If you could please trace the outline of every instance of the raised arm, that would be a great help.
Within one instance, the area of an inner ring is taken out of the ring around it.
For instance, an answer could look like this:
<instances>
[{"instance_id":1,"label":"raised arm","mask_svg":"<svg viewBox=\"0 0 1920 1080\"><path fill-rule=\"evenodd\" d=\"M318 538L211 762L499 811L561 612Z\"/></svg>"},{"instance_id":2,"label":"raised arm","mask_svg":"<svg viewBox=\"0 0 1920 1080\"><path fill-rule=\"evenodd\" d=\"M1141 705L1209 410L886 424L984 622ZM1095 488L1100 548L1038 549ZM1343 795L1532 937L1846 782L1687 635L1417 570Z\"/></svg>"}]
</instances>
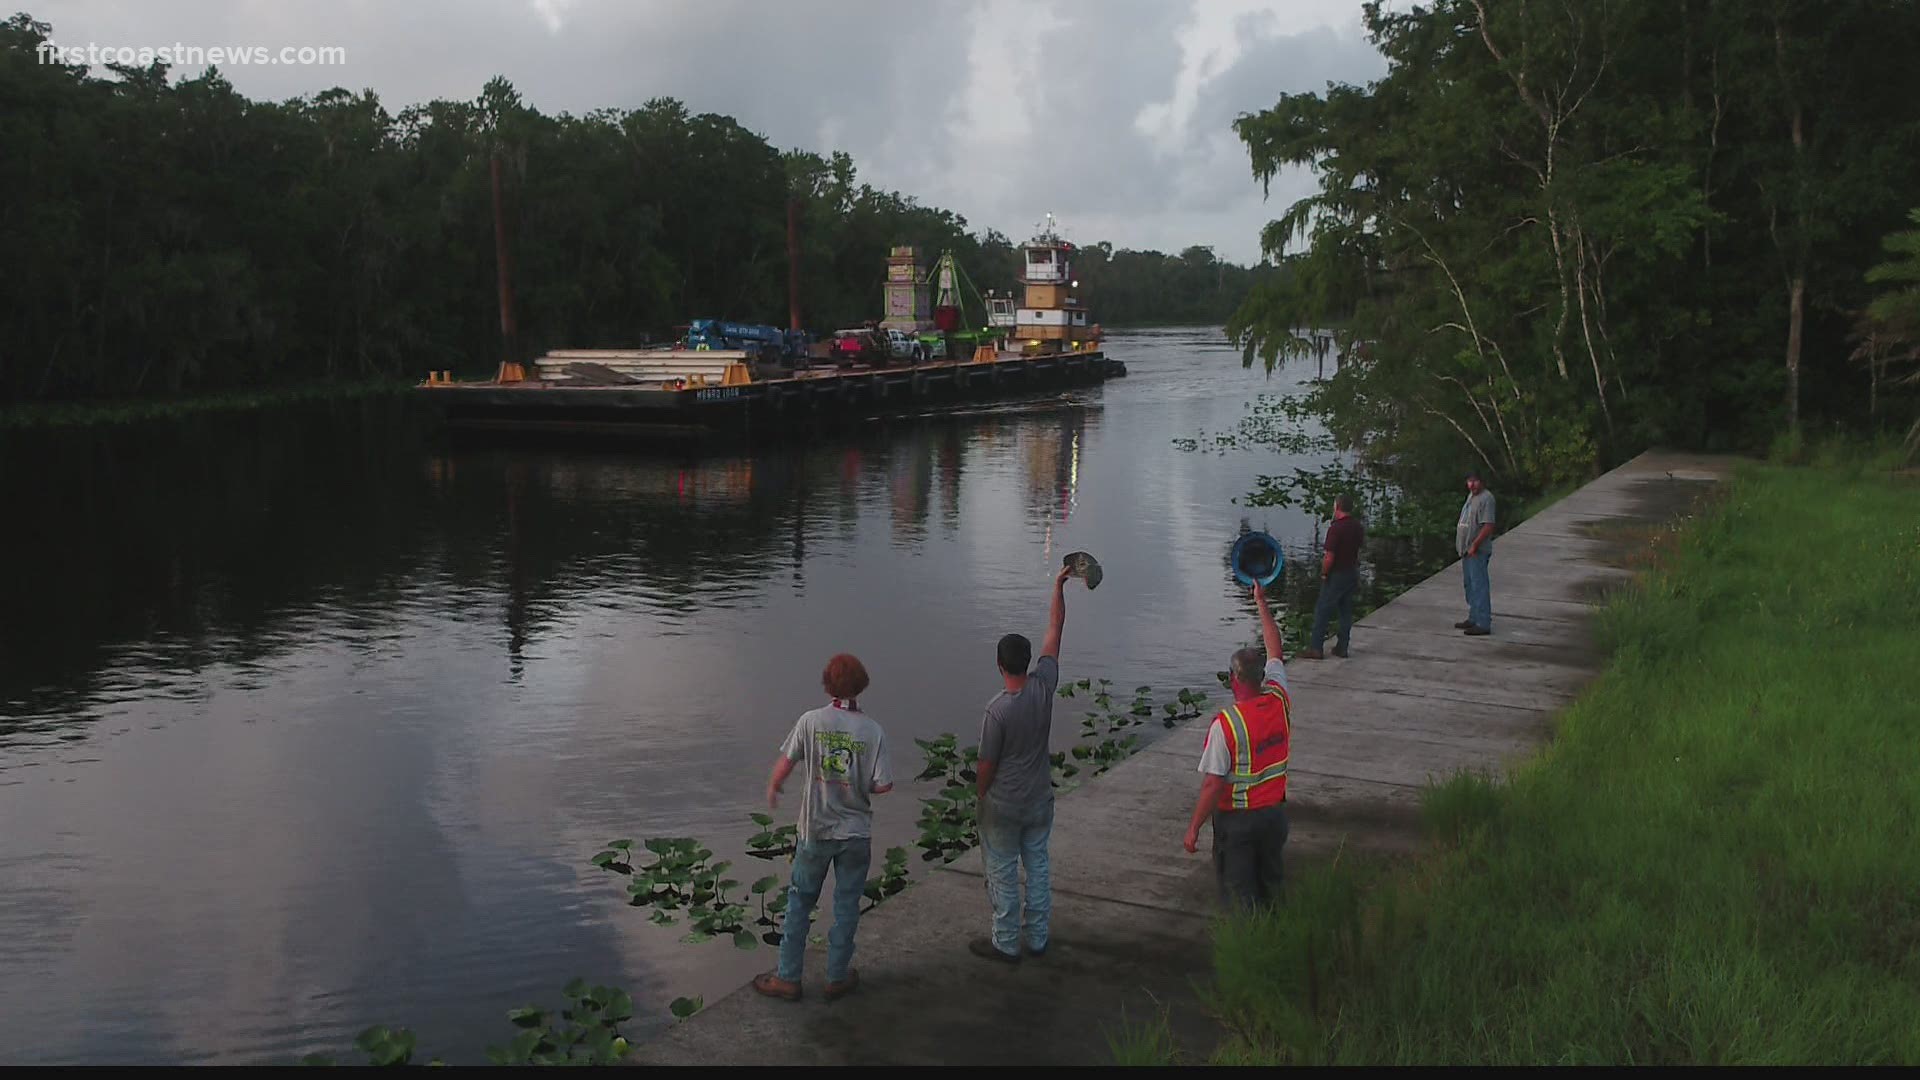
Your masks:
<instances>
[{"instance_id":1,"label":"raised arm","mask_svg":"<svg viewBox=\"0 0 1920 1080\"><path fill-rule=\"evenodd\" d=\"M1051 603L1049 626L1040 651L1040 656L1058 658L1065 618L1064 590L1066 582L1071 573L1071 569L1064 567L1055 577Z\"/></svg>"},{"instance_id":2,"label":"raised arm","mask_svg":"<svg viewBox=\"0 0 1920 1080\"><path fill-rule=\"evenodd\" d=\"M1252 589L1261 623L1263 642L1269 660L1277 659L1285 661L1281 635L1273 616L1263 589L1260 585L1255 584Z\"/></svg>"}]
</instances>

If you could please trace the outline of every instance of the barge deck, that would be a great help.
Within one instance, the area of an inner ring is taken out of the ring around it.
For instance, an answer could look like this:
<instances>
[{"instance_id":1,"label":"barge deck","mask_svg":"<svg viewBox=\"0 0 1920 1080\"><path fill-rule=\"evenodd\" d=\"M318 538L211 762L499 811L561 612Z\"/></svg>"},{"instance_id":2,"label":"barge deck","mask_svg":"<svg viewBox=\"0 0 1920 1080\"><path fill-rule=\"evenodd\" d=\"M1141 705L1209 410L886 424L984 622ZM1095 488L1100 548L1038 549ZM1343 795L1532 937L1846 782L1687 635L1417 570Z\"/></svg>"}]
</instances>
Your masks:
<instances>
[{"instance_id":1,"label":"barge deck","mask_svg":"<svg viewBox=\"0 0 1920 1080\"><path fill-rule=\"evenodd\" d=\"M416 390L456 431L558 435L685 436L707 434L757 435L808 429L822 420L935 412L981 402L1096 384L1127 374L1124 364L1095 351L1029 355L1001 353L992 358L846 370L808 370L777 378L724 385L587 384L541 380L460 382L434 378Z\"/></svg>"}]
</instances>

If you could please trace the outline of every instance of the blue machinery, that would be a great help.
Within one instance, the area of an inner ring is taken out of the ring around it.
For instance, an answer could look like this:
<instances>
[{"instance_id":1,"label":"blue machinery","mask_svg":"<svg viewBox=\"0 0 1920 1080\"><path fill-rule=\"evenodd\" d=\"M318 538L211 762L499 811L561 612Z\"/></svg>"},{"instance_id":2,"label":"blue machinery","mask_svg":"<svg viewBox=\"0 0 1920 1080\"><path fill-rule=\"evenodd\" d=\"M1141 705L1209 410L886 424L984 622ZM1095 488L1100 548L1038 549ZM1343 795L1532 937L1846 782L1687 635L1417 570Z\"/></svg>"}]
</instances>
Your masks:
<instances>
[{"instance_id":1,"label":"blue machinery","mask_svg":"<svg viewBox=\"0 0 1920 1080\"><path fill-rule=\"evenodd\" d=\"M758 359L803 360L808 355L809 337L804 331L784 330L772 326L744 324L712 319L693 319L687 331L686 346L699 350L732 350L743 351Z\"/></svg>"}]
</instances>

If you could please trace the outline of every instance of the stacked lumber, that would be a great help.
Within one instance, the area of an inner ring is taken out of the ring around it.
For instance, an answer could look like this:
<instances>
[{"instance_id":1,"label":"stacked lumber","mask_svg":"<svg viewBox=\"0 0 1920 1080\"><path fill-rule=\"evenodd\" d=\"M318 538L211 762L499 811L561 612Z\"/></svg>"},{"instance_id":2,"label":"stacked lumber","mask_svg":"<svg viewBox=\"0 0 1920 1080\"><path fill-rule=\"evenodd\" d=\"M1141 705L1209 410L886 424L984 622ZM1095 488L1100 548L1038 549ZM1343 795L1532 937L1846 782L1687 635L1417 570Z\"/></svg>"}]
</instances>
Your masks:
<instances>
[{"instance_id":1,"label":"stacked lumber","mask_svg":"<svg viewBox=\"0 0 1920 1080\"><path fill-rule=\"evenodd\" d=\"M630 384L661 385L682 382L721 385L730 365L747 363L747 353L735 350L638 349L634 350L552 350L534 362L536 376L539 380L584 385Z\"/></svg>"}]
</instances>

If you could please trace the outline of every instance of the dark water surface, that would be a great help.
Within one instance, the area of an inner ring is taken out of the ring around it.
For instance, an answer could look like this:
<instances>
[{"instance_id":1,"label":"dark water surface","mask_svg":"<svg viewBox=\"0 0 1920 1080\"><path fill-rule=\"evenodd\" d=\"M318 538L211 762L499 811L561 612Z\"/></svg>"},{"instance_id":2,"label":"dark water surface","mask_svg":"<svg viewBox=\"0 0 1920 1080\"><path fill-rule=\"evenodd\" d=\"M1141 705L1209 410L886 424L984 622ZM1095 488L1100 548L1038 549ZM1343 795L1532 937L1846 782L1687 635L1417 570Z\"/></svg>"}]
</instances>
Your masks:
<instances>
[{"instance_id":1,"label":"dark water surface","mask_svg":"<svg viewBox=\"0 0 1920 1080\"><path fill-rule=\"evenodd\" d=\"M1098 592L1070 586L1065 676L1209 689L1229 650L1254 638L1251 610L1227 573L1223 554L1244 524L1310 546L1318 526L1299 512L1235 507L1256 476L1324 459L1182 453L1169 440L1233 426L1255 393L1291 390L1294 378L1244 371L1214 330L1115 334L1109 352L1130 364L1131 377L1061 399L890 426L823 443L693 460L627 452L447 448L430 439L405 405L389 403L196 421L158 429L17 437L0 443L8 499L0 595L0 1059L9 1062L246 1062L342 1050L370 1023L412 1026L426 1055L467 1061L513 1034L501 1014L517 1004L554 1002L570 977L629 987L648 1018L679 994L719 995L772 960L653 926L587 858L614 836L695 835L737 860L775 748L796 715L818 703L818 670L833 651L858 653L875 677L862 704L888 728L897 774L918 771L911 738L956 730L970 743L997 684L992 644L1003 631L1043 632L1050 575L1066 551L1091 550L1106 570ZM911 843L918 790L908 784L880 802L878 846ZM1071 742L1079 712L1067 710L1058 742ZM1167 823L1170 859L1185 823Z\"/></svg>"}]
</instances>

